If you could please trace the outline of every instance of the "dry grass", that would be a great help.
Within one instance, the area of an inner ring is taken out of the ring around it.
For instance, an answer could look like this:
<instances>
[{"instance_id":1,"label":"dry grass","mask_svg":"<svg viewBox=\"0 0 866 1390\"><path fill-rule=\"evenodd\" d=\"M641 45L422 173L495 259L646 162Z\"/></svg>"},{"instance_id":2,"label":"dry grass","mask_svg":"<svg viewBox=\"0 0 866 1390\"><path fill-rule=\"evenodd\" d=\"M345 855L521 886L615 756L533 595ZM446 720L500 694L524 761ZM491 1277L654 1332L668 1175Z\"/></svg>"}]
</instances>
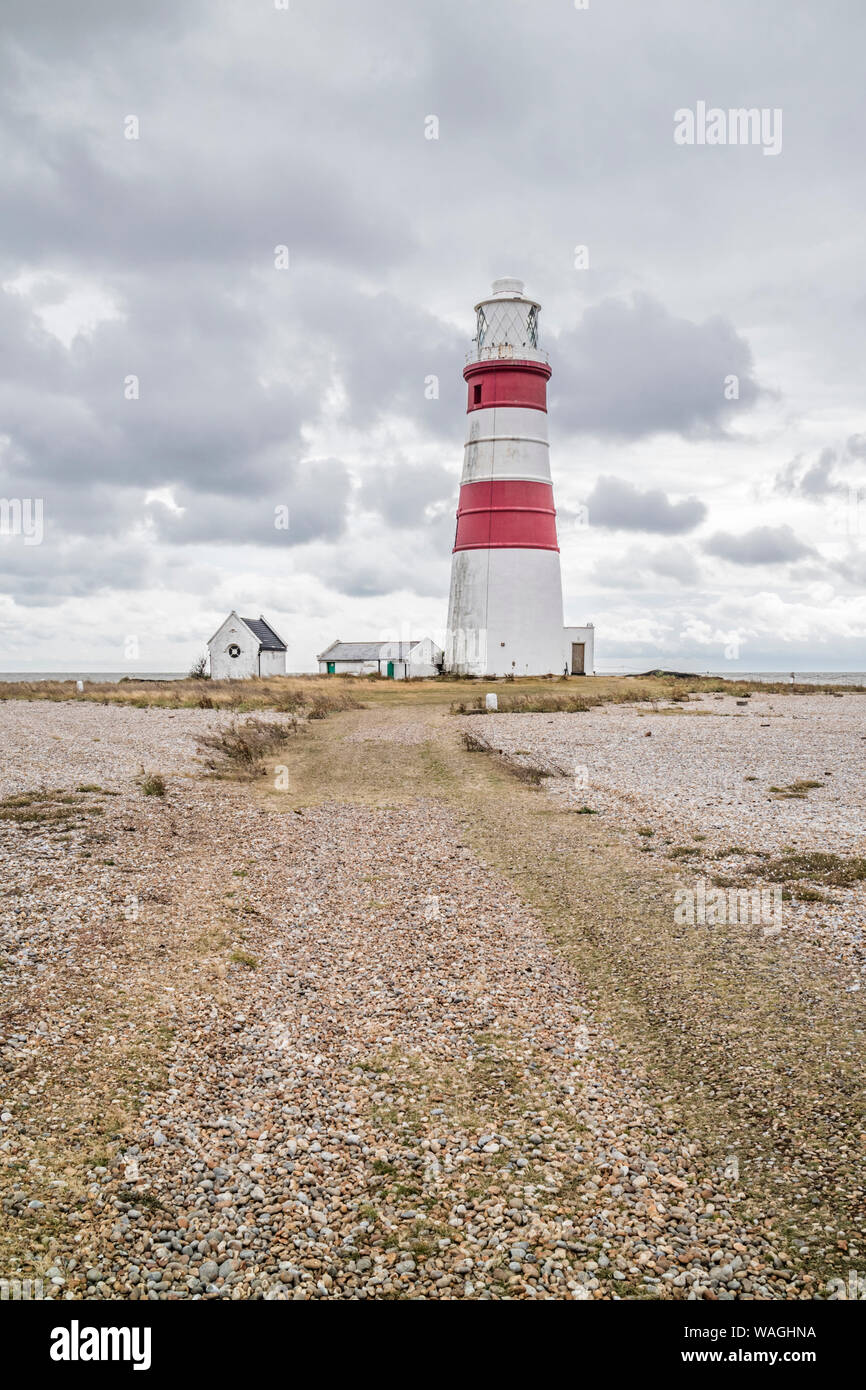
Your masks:
<instances>
[{"instance_id":1,"label":"dry grass","mask_svg":"<svg viewBox=\"0 0 866 1390\"><path fill-rule=\"evenodd\" d=\"M202 735L198 740L199 747L207 752L206 765L215 776L245 779L265 775L265 760L288 742L299 731L300 723L293 715L288 721L279 723L252 718L242 723L235 722L214 734Z\"/></svg>"},{"instance_id":2,"label":"dry grass","mask_svg":"<svg viewBox=\"0 0 866 1390\"><path fill-rule=\"evenodd\" d=\"M563 712L586 712L595 705L606 702L606 697L600 695L592 699L576 694L559 694L550 693L505 695L499 694L497 711L487 711L483 695L454 702L451 707L453 713L459 714L496 713L540 713Z\"/></svg>"},{"instance_id":3,"label":"dry grass","mask_svg":"<svg viewBox=\"0 0 866 1390\"><path fill-rule=\"evenodd\" d=\"M805 799L809 791L825 785L822 781L802 779L798 779L790 784L781 786L772 786L768 789L775 799Z\"/></svg>"},{"instance_id":4,"label":"dry grass","mask_svg":"<svg viewBox=\"0 0 866 1390\"><path fill-rule=\"evenodd\" d=\"M824 885L846 886L856 882L866 880L866 858L840 856L832 853L817 852L789 853L762 863L757 871L762 878L778 882L792 882L803 880Z\"/></svg>"},{"instance_id":5,"label":"dry grass","mask_svg":"<svg viewBox=\"0 0 866 1390\"><path fill-rule=\"evenodd\" d=\"M453 705L458 713L484 712L483 693L495 689L500 697L500 712L583 711L605 703L660 702L687 705L690 695L716 693L744 698L751 694L825 694L829 696L866 691L866 687L735 681L722 678L648 673L642 676L540 677L486 679L445 677L400 681L376 677L302 675L238 681L217 681L188 678L161 681L126 678L119 682L85 682L81 693L73 681L0 682L0 700L78 701L135 707L223 709L238 713L272 710L320 719L333 711L357 708L362 705L385 706Z\"/></svg>"},{"instance_id":6,"label":"dry grass","mask_svg":"<svg viewBox=\"0 0 866 1390\"><path fill-rule=\"evenodd\" d=\"M84 692L79 692L75 681L0 682L0 700L28 700L73 701L135 707L223 709L239 713L268 710L322 718L334 710L357 708L360 702L354 692L344 687L326 689L326 678L275 678L239 681L206 681L193 678L159 681L84 682Z\"/></svg>"},{"instance_id":7,"label":"dry grass","mask_svg":"<svg viewBox=\"0 0 866 1390\"><path fill-rule=\"evenodd\" d=\"M153 796L164 797L166 793L166 784L164 779L160 773L156 772L151 772L144 775L140 783L142 791L145 796Z\"/></svg>"},{"instance_id":8,"label":"dry grass","mask_svg":"<svg viewBox=\"0 0 866 1390\"><path fill-rule=\"evenodd\" d=\"M604 704L620 704L641 702L687 704L693 695L723 694L744 699L754 694L835 694L865 691L866 687L799 685L737 681L706 677L681 677L648 675L640 677L607 677L579 678L568 683L569 689L552 689L549 682L527 682L528 689L520 689L520 682L478 682L486 686L503 684L506 688L498 691L498 713L530 713L585 712ZM457 714L487 713L483 693L469 697L463 689L459 692L463 698L452 700L451 711ZM557 687L567 684L559 680Z\"/></svg>"},{"instance_id":9,"label":"dry grass","mask_svg":"<svg viewBox=\"0 0 866 1390\"><path fill-rule=\"evenodd\" d=\"M81 815L102 815L102 807L84 804L82 796L59 790L28 791L0 799L0 821L14 822L20 826L35 830L47 829L64 831L78 824Z\"/></svg>"}]
</instances>

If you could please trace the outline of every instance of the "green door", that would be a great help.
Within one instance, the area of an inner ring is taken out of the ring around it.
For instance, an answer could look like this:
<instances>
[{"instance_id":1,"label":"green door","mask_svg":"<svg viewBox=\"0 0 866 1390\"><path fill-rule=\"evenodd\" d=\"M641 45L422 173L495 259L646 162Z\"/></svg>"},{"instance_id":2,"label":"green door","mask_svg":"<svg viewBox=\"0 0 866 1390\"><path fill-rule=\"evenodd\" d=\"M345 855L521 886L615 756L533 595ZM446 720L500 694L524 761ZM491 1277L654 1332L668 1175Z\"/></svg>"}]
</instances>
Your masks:
<instances>
[{"instance_id":1,"label":"green door","mask_svg":"<svg viewBox=\"0 0 866 1390\"><path fill-rule=\"evenodd\" d=\"M394 661L389 661L387 665L387 675L389 679L394 679Z\"/></svg>"},{"instance_id":2,"label":"green door","mask_svg":"<svg viewBox=\"0 0 866 1390\"><path fill-rule=\"evenodd\" d=\"M327 674L335 674L335 662L327 662Z\"/></svg>"}]
</instances>

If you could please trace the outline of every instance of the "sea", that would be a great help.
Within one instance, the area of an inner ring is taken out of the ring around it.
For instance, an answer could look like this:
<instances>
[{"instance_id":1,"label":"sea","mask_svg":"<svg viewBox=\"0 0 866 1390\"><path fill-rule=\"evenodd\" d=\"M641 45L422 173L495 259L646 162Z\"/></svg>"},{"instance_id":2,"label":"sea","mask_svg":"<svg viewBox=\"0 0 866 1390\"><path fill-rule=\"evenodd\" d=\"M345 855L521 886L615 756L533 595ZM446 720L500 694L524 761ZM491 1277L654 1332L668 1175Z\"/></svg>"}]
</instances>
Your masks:
<instances>
[{"instance_id":1,"label":"sea","mask_svg":"<svg viewBox=\"0 0 866 1390\"><path fill-rule=\"evenodd\" d=\"M122 672L103 671L91 672L84 671L18 672L0 672L0 682L7 681L11 682L20 681L24 682L81 680L85 681L115 683L125 678L137 680L171 680L186 679L187 672L150 672L132 673L127 670Z\"/></svg>"},{"instance_id":2,"label":"sea","mask_svg":"<svg viewBox=\"0 0 866 1390\"><path fill-rule=\"evenodd\" d=\"M785 682L793 684L828 685L866 685L866 671L800 671L782 670L757 672L733 670L729 667L725 670L707 670L690 672L697 676L719 677L730 680L774 683ZM640 674L652 668L645 666L612 666L601 669L601 662L595 671L599 675L615 675Z\"/></svg>"}]
</instances>

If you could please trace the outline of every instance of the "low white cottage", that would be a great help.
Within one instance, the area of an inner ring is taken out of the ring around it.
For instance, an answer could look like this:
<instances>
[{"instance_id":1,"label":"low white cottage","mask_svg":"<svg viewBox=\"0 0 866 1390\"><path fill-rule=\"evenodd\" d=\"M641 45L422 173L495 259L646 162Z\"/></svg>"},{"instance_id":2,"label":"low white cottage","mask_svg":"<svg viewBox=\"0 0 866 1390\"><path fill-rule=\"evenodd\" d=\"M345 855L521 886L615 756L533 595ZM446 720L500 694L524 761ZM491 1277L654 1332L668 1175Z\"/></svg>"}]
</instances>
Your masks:
<instances>
[{"instance_id":1,"label":"low white cottage","mask_svg":"<svg viewBox=\"0 0 866 1390\"><path fill-rule=\"evenodd\" d=\"M262 616L258 619L242 618L233 610L208 643L211 677L216 680L286 675L286 644Z\"/></svg>"},{"instance_id":2,"label":"low white cottage","mask_svg":"<svg viewBox=\"0 0 866 1390\"><path fill-rule=\"evenodd\" d=\"M406 641L364 642L344 642L337 640L317 657L320 674L380 675L393 679L436 676L441 671L445 653L429 638Z\"/></svg>"}]
</instances>

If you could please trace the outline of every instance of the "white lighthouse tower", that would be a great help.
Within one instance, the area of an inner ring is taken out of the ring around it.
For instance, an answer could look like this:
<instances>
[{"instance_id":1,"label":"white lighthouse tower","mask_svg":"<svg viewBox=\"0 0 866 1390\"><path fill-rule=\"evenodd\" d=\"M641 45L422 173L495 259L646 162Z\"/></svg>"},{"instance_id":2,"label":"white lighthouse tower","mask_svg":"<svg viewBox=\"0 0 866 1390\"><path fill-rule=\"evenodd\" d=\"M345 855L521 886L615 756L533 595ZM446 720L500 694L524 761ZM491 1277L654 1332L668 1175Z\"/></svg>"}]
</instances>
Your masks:
<instances>
[{"instance_id":1,"label":"white lighthouse tower","mask_svg":"<svg viewBox=\"0 0 866 1390\"><path fill-rule=\"evenodd\" d=\"M560 565L547 436L546 387L552 370L538 344L539 303L526 297L522 280L507 278L494 281L491 295L476 305L477 334L463 374L468 386L467 432L453 555L445 666L454 673L481 676L586 674L593 670L593 628L564 629Z\"/></svg>"}]
</instances>

